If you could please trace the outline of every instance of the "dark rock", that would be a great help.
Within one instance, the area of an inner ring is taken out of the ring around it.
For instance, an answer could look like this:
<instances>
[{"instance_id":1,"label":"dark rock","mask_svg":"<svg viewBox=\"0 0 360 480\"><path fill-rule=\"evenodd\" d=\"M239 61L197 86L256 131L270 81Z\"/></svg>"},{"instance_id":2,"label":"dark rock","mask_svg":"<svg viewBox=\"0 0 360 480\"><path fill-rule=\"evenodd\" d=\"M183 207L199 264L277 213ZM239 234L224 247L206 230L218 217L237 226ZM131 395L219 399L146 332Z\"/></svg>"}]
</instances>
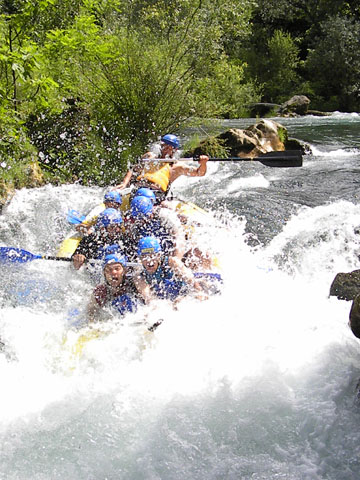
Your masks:
<instances>
[{"instance_id":1,"label":"dark rock","mask_svg":"<svg viewBox=\"0 0 360 480\"><path fill-rule=\"evenodd\" d=\"M358 338L360 338L360 294L358 294L353 300L349 316L349 324L352 331L354 335Z\"/></svg>"},{"instance_id":2,"label":"dark rock","mask_svg":"<svg viewBox=\"0 0 360 480\"><path fill-rule=\"evenodd\" d=\"M360 270L356 270L346 273L338 273L335 277L331 285L330 290L330 296L335 296L339 299L344 300L353 300L360 292Z\"/></svg>"},{"instance_id":3,"label":"dark rock","mask_svg":"<svg viewBox=\"0 0 360 480\"><path fill-rule=\"evenodd\" d=\"M308 111L308 107L310 103L310 99L303 95L295 95L286 102L281 105L279 111L280 114L285 115L289 114L306 115Z\"/></svg>"},{"instance_id":4,"label":"dark rock","mask_svg":"<svg viewBox=\"0 0 360 480\"><path fill-rule=\"evenodd\" d=\"M298 140L293 138L288 138L285 143L285 150L300 150L304 156L305 153L306 154L312 154L311 146L309 144L305 144Z\"/></svg>"}]
</instances>

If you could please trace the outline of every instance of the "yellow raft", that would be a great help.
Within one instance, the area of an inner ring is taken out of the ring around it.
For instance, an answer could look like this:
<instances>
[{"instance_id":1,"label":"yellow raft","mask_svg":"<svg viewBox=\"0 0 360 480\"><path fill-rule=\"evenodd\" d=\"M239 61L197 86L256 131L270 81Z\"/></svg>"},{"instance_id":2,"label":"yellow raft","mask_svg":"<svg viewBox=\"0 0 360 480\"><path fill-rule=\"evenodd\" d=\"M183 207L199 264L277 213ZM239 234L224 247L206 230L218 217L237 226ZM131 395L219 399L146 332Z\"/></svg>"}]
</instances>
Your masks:
<instances>
[{"instance_id":1,"label":"yellow raft","mask_svg":"<svg viewBox=\"0 0 360 480\"><path fill-rule=\"evenodd\" d=\"M201 217L209 217L209 213L191 202L186 202L174 200L172 201L176 203L175 210L182 218L182 220L186 227L187 232L190 236L193 229L194 229L193 222L201 223ZM78 246L82 238L82 234L78 232L72 232L62 242L56 254L57 257L63 257L70 258L73 254ZM94 225L100 212L104 210L105 206L103 203L93 209L86 217L82 223L87 226ZM129 209L130 195L125 195L120 210L124 213Z\"/></svg>"},{"instance_id":2,"label":"yellow raft","mask_svg":"<svg viewBox=\"0 0 360 480\"><path fill-rule=\"evenodd\" d=\"M79 364L86 353L92 355L95 353L91 351L93 341L104 339L112 334L117 334L116 329L100 323L98 326L87 326L78 331L71 330L67 332L63 339L62 346L63 352L66 352L66 364L70 371L73 371ZM154 334L152 330L148 329L146 325L141 326L141 334L138 339L138 346L139 352L141 352L151 345L154 338Z\"/></svg>"}]
</instances>

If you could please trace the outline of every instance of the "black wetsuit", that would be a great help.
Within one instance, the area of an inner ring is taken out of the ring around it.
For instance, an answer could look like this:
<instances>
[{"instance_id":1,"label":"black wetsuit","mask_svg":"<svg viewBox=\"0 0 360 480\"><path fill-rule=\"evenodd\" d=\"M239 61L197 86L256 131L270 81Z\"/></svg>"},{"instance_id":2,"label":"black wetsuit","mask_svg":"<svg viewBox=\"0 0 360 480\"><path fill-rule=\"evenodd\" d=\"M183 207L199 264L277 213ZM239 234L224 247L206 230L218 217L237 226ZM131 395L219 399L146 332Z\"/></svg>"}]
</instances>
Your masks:
<instances>
[{"instance_id":1,"label":"black wetsuit","mask_svg":"<svg viewBox=\"0 0 360 480\"><path fill-rule=\"evenodd\" d=\"M124 234L121 232L117 235L109 237L108 233L103 230L98 230L90 234L83 237L73 255L80 254L85 256L86 260L93 259L100 259L104 257L106 247L110 246L115 244L120 246L121 250L126 254L126 249L124 239Z\"/></svg>"}]
</instances>

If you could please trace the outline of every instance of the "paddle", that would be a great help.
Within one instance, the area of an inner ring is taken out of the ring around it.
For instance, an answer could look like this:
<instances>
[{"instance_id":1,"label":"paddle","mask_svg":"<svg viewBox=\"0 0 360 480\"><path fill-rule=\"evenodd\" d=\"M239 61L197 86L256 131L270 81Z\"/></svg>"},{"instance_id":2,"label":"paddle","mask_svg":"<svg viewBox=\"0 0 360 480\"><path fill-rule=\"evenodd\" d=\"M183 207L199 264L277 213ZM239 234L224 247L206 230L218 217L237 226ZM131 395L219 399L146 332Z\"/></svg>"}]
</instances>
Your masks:
<instances>
[{"instance_id":1,"label":"paddle","mask_svg":"<svg viewBox=\"0 0 360 480\"><path fill-rule=\"evenodd\" d=\"M253 161L257 161L261 163L266 166L275 167L301 167L303 163L302 158L302 154L301 150L289 150L287 151L278 151L270 152L262 154L257 157L249 157L245 158L239 157L215 158L209 158L209 161L225 161L236 162ZM143 159L146 160L157 161L161 163L174 163L178 161L198 161L198 157L188 157L190 158L170 159L162 159L158 158L150 159Z\"/></svg>"},{"instance_id":2,"label":"paddle","mask_svg":"<svg viewBox=\"0 0 360 480\"><path fill-rule=\"evenodd\" d=\"M67 214L67 221L71 224L80 224L84 221L86 217L85 215L81 215L78 211L74 210L69 210Z\"/></svg>"},{"instance_id":3,"label":"paddle","mask_svg":"<svg viewBox=\"0 0 360 480\"><path fill-rule=\"evenodd\" d=\"M37 259L41 259L61 261L66 261L70 262L72 258L64 257L60 257L44 255L36 255L32 253L22 249L14 247L0 247L0 262L19 263L24 263L32 261Z\"/></svg>"},{"instance_id":4,"label":"paddle","mask_svg":"<svg viewBox=\"0 0 360 480\"><path fill-rule=\"evenodd\" d=\"M19 248L13 247L0 247L0 262L17 263L24 263L39 259L46 260L50 260L71 262L73 258L65 257L60 257L45 255L37 255L25 250ZM127 267L139 267L141 264L137 262L127 262ZM102 259L95 259L97 260L92 260L93 262L102 263Z\"/></svg>"}]
</instances>

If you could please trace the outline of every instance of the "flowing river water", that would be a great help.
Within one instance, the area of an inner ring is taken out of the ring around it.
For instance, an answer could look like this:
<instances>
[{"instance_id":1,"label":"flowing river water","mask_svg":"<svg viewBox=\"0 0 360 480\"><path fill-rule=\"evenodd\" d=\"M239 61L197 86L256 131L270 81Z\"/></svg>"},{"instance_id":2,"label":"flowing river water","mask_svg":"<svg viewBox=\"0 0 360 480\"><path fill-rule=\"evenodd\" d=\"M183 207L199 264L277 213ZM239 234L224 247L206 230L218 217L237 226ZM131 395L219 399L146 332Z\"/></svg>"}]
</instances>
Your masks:
<instances>
[{"instance_id":1,"label":"flowing river water","mask_svg":"<svg viewBox=\"0 0 360 480\"><path fill-rule=\"evenodd\" d=\"M360 344L348 328L349 303L329 296L330 285L337 272L359 269L360 239L357 229L360 224L360 116L355 114L336 114L323 118L279 119L292 136L311 145L313 154L305 156L302 168L271 168L257 162L211 163L206 178L177 180L173 193L210 210L201 238L220 258L224 283L223 293L204 302L188 299L175 311L165 304L148 315L165 320L153 335L144 333L143 327L133 325L145 315L143 310L124 320L110 318L105 324L106 334L88 342L78 357L72 349L82 331L71 327L71 309L83 310L93 287L85 271L75 272L67 262L36 260L23 264L2 264L0 279L0 338L5 345L0 356L0 480L51 480L55 479L94 480L237 480L241 479L266 480L358 480L360 468L360 404L355 391L360 375ZM22 248L37 254L53 254L71 227L66 221L66 213L71 207L85 213L101 200L104 189L69 185L18 191L0 217L0 245ZM228 121L222 126L243 128L256 120Z\"/></svg>"}]
</instances>

